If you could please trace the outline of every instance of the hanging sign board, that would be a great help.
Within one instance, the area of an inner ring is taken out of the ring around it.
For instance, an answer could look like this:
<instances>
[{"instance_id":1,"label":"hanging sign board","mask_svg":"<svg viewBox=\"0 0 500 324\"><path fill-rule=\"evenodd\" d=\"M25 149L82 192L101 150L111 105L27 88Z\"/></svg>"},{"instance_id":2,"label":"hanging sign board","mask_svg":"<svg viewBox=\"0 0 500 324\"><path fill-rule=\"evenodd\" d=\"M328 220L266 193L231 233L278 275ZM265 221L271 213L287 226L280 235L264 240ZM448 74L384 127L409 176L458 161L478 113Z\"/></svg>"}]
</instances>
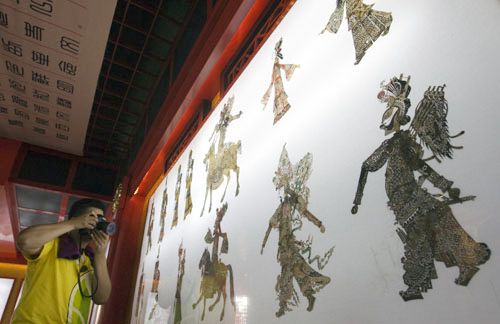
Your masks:
<instances>
[{"instance_id":1,"label":"hanging sign board","mask_svg":"<svg viewBox=\"0 0 500 324\"><path fill-rule=\"evenodd\" d=\"M85 136L99 73L113 15L116 1L95 2L91 1L28 0L0 0L0 136L9 138L78 155L82 154Z\"/></svg>"}]
</instances>

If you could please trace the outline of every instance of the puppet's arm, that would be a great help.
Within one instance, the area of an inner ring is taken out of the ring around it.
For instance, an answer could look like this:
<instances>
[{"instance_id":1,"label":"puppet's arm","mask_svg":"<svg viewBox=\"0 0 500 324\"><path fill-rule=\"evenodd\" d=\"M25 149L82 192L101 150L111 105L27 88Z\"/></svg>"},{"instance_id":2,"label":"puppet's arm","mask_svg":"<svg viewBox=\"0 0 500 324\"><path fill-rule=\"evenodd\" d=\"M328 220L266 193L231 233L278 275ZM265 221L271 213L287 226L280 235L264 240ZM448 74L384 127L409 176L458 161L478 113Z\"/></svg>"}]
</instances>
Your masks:
<instances>
[{"instance_id":1,"label":"puppet's arm","mask_svg":"<svg viewBox=\"0 0 500 324\"><path fill-rule=\"evenodd\" d=\"M282 211L282 205L281 203L279 207L278 207L273 215L270 220L269 223L266 233L261 246L261 253L262 255L266 244L271 231L273 228L277 228L279 225L279 216Z\"/></svg>"},{"instance_id":2,"label":"puppet's arm","mask_svg":"<svg viewBox=\"0 0 500 324\"><path fill-rule=\"evenodd\" d=\"M390 147L390 140L385 140L380 147L375 150L369 158L364 161L361 168L361 172L355 197L351 211L352 214L356 214L358 209L358 205L360 205L362 199L363 193L367 178L369 172L374 172L380 169L386 162L389 156Z\"/></svg>"},{"instance_id":3,"label":"puppet's arm","mask_svg":"<svg viewBox=\"0 0 500 324\"><path fill-rule=\"evenodd\" d=\"M443 192L448 192L449 196L452 200L456 200L460 199L460 189L452 187L453 181L448 180L442 176L433 169L425 162L421 160L417 171L422 174L425 179L429 180L435 187L439 189Z\"/></svg>"},{"instance_id":4,"label":"puppet's arm","mask_svg":"<svg viewBox=\"0 0 500 324\"><path fill-rule=\"evenodd\" d=\"M316 226L320 229L321 233L324 233L325 229L325 228L321 221L313 214L308 210L306 208L302 213L302 215L310 221Z\"/></svg>"}]
</instances>

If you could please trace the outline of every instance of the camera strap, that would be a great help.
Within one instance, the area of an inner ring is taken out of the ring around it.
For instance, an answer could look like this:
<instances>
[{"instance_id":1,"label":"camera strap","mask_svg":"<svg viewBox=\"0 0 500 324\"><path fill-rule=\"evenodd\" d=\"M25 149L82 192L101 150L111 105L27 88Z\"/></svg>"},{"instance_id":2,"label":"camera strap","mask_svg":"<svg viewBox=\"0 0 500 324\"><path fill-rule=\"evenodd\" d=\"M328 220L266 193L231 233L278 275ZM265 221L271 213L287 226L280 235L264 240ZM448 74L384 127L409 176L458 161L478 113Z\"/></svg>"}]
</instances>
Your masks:
<instances>
[{"instance_id":1,"label":"camera strap","mask_svg":"<svg viewBox=\"0 0 500 324\"><path fill-rule=\"evenodd\" d=\"M85 251L82 249L81 244L81 240L80 238L79 246L80 256L78 259L78 268L77 279L78 285L80 292L83 297L91 298L93 300L98 288L98 284L99 282L94 260L90 257L91 264L94 271L93 271L95 279L95 287L93 290L91 287L91 293L90 295L86 295L83 290L81 284L80 276L83 272L87 270L86 267L82 272L82 267L80 263L80 259L82 255L85 257Z\"/></svg>"}]
</instances>

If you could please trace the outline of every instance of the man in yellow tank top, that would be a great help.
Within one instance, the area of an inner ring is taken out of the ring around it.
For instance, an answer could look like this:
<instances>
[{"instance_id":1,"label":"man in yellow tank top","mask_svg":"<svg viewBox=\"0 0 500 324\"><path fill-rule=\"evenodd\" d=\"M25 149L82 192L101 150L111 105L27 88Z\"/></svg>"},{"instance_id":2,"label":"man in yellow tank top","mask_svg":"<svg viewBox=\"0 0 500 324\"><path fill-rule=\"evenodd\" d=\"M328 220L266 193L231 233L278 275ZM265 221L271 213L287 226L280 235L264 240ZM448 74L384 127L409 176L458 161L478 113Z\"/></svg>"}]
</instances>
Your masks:
<instances>
[{"instance_id":1,"label":"man in yellow tank top","mask_svg":"<svg viewBox=\"0 0 500 324\"><path fill-rule=\"evenodd\" d=\"M109 297L111 290L111 284L107 267L105 253L109 237L101 230L94 230L99 217L104 215L105 205L98 200L88 199L81 199L73 204L68 215L68 220L54 224L40 225L33 226L20 232L16 241L17 246L28 261L27 272L21 300L14 314L12 323L34 323L38 324L73 323L83 324L87 323L92 301L97 304L104 304ZM95 252L88 245L92 240L94 244Z\"/></svg>"}]
</instances>

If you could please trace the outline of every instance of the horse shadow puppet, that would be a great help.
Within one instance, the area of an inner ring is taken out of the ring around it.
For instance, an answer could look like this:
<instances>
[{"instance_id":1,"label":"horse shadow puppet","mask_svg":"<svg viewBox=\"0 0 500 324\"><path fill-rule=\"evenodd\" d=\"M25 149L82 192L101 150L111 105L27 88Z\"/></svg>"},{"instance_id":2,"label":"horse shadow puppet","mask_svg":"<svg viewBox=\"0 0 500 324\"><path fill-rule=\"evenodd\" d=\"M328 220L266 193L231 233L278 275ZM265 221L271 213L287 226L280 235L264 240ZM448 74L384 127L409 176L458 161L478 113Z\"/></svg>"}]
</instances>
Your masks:
<instances>
[{"instance_id":1,"label":"horse shadow puppet","mask_svg":"<svg viewBox=\"0 0 500 324\"><path fill-rule=\"evenodd\" d=\"M216 298L214 302L210 305L208 310L211 312L219 302L221 297L223 298L223 304L220 316L220 322L224 317L227 294L226 289L227 275L229 272L230 293L231 303L235 309L234 280L232 266L229 264L224 264L219 257L219 253L224 254L228 253L228 240L227 233L222 232L220 224L227 210L228 204L224 203L223 207L216 210L216 218L213 233L213 235L209 228L204 240L209 244L212 244L212 256L206 247L199 262L199 268L201 271L202 278L200 286L200 294L198 300L192 306L194 310L203 299L203 311L200 319L204 321L206 304L207 299L211 299ZM219 252L219 242L222 237L222 245Z\"/></svg>"}]
</instances>

